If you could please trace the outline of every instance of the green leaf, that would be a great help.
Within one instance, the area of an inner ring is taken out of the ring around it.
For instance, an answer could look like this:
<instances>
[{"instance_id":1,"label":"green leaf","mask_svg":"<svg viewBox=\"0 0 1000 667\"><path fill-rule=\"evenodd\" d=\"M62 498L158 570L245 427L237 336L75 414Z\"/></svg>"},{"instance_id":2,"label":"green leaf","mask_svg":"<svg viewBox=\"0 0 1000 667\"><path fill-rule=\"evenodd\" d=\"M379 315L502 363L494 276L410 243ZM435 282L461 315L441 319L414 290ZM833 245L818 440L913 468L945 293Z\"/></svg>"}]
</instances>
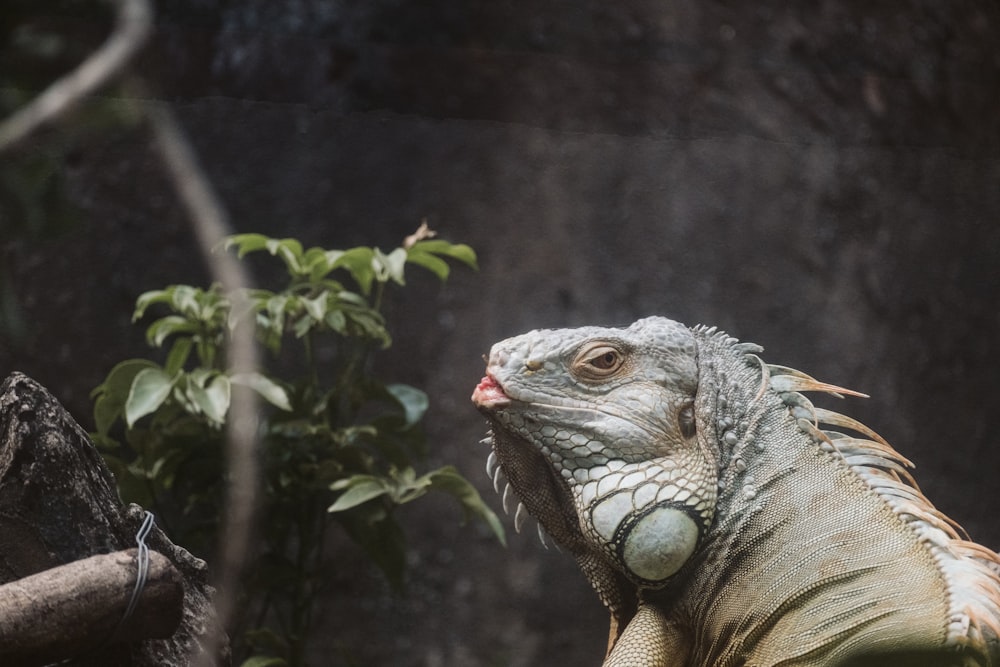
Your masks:
<instances>
[{"instance_id":1,"label":"green leaf","mask_svg":"<svg viewBox=\"0 0 1000 667\"><path fill-rule=\"evenodd\" d=\"M319 247L312 247L305 251L301 260L303 271L308 273L310 282L314 283L318 282L332 270L332 260L328 252Z\"/></svg>"},{"instance_id":2,"label":"green leaf","mask_svg":"<svg viewBox=\"0 0 1000 667\"><path fill-rule=\"evenodd\" d=\"M343 335L346 335L347 331L346 327L347 323L344 313L340 310L330 310L325 319L326 324L334 331Z\"/></svg>"},{"instance_id":3,"label":"green leaf","mask_svg":"<svg viewBox=\"0 0 1000 667\"><path fill-rule=\"evenodd\" d=\"M230 376L230 381L234 384L248 387L257 392L260 396L273 405L285 411L292 411L292 407L288 392L274 380L262 374L256 373L238 373Z\"/></svg>"},{"instance_id":4,"label":"green leaf","mask_svg":"<svg viewBox=\"0 0 1000 667\"><path fill-rule=\"evenodd\" d=\"M287 639L271 628L266 626L249 630L245 633L245 637L249 644L259 651L266 651L282 653L288 649ZM265 552L260 556L266 570L274 569L283 571L294 570L296 566L284 556L273 552Z\"/></svg>"},{"instance_id":5,"label":"green leaf","mask_svg":"<svg viewBox=\"0 0 1000 667\"><path fill-rule=\"evenodd\" d=\"M127 359L116 364L102 383L95 388L89 395L94 396L120 396L123 404L128 394L129 390L132 389L132 383L139 371L149 368L160 368L156 364L148 359Z\"/></svg>"},{"instance_id":6,"label":"green leaf","mask_svg":"<svg viewBox=\"0 0 1000 667\"><path fill-rule=\"evenodd\" d=\"M357 506L374 498L391 493L384 481L371 475L355 475L349 478L337 481L329 487L333 490L347 489L328 510L328 512L340 512Z\"/></svg>"},{"instance_id":7,"label":"green leaf","mask_svg":"<svg viewBox=\"0 0 1000 667\"><path fill-rule=\"evenodd\" d=\"M193 340L189 337L184 337L176 340L172 346L165 365L164 369L167 374L172 376L182 370L189 357L193 344Z\"/></svg>"},{"instance_id":8,"label":"green leaf","mask_svg":"<svg viewBox=\"0 0 1000 667\"><path fill-rule=\"evenodd\" d=\"M310 332L317 323L312 317L306 314L295 321L292 327L292 330L296 338L301 338Z\"/></svg>"},{"instance_id":9,"label":"green leaf","mask_svg":"<svg viewBox=\"0 0 1000 667\"><path fill-rule=\"evenodd\" d=\"M124 412L127 426L131 429L138 419L157 410L169 395L173 385L173 379L165 371L158 367L143 369L137 373L131 386L124 408Z\"/></svg>"},{"instance_id":10,"label":"green leaf","mask_svg":"<svg viewBox=\"0 0 1000 667\"><path fill-rule=\"evenodd\" d=\"M202 367L194 368L187 376L188 380L194 385L204 388L206 383L214 377L218 372L210 368Z\"/></svg>"},{"instance_id":11,"label":"green leaf","mask_svg":"<svg viewBox=\"0 0 1000 667\"><path fill-rule=\"evenodd\" d=\"M288 304L290 297L284 293L271 296L259 304L263 311L258 318L258 322L265 331L265 340L274 349L280 346L280 342L284 329Z\"/></svg>"},{"instance_id":12,"label":"green leaf","mask_svg":"<svg viewBox=\"0 0 1000 667\"><path fill-rule=\"evenodd\" d=\"M358 307L341 304L341 311L347 319L347 333L350 335L367 337L381 343L383 348L388 347L391 341L389 334L385 327L384 318L377 312L366 306Z\"/></svg>"},{"instance_id":13,"label":"green leaf","mask_svg":"<svg viewBox=\"0 0 1000 667\"><path fill-rule=\"evenodd\" d=\"M244 660L239 667L287 667L289 663L284 658L269 656L254 656Z\"/></svg>"},{"instance_id":14,"label":"green leaf","mask_svg":"<svg viewBox=\"0 0 1000 667\"><path fill-rule=\"evenodd\" d=\"M224 243L224 248L227 249L233 246L238 246L238 257L241 258L251 252L266 250L272 255L277 256L283 260L292 277L301 277L304 272L302 263L303 249L300 242L293 238L277 239L258 234L241 234L228 237Z\"/></svg>"},{"instance_id":15,"label":"green leaf","mask_svg":"<svg viewBox=\"0 0 1000 667\"><path fill-rule=\"evenodd\" d=\"M170 292L166 290L158 290L148 291L140 295L137 299L135 309L133 313L132 320L134 322L138 321L144 314L147 308L156 303L170 303Z\"/></svg>"},{"instance_id":16,"label":"green leaf","mask_svg":"<svg viewBox=\"0 0 1000 667\"><path fill-rule=\"evenodd\" d=\"M133 502L148 507L154 504L150 488L145 477L135 474L120 458L104 453L103 458L116 479L122 500L126 502Z\"/></svg>"},{"instance_id":17,"label":"green leaf","mask_svg":"<svg viewBox=\"0 0 1000 667\"><path fill-rule=\"evenodd\" d=\"M225 417L231 401L231 388L228 376L220 374L215 377L202 389L198 387L192 393L192 397L205 415L215 424L221 426L225 421Z\"/></svg>"},{"instance_id":18,"label":"green leaf","mask_svg":"<svg viewBox=\"0 0 1000 667\"><path fill-rule=\"evenodd\" d=\"M303 249L301 243L294 238L278 239L266 239L265 247L271 254L277 256L283 260L290 274L294 277L299 277L306 273L303 269L300 259L303 253Z\"/></svg>"},{"instance_id":19,"label":"green leaf","mask_svg":"<svg viewBox=\"0 0 1000 667\"><path fill-rule=\"evenodd\" d=\"M432 254L411 249L407 257L407 261L420 266L434 273L442 281L446 280L450 272L450 268L447 262Z\"/></svg>"},{"instance_id":20,"label":"green leaf","mask_svg":"<svg viewBox=\"0 0 1000 667\"><path fill-rule=\"evenodd\" d=\"M483 501L477 490L452 466L445 466L424 476L430 479L432 489L446 493L456 498L461 504L467 516L476 516L486 523L500 542L506 547L505 531L498 517Z\"/></svg>"},{"instance_id":21,"label":"green leaf","mask_svg":"<svg viewBox=\"0 0 1000 667\"><path fill-rule=\"evenodd\" d=\"M405 424L403 428L410 428L421 420L429 407L429 400L427 394L421 390L405 384L390 384L385 387L386 391L397 401L404 411Z\"/></svg>"},{"instance_id":22,"label":"green leaf","mask_svg":"<svg viewBox=\"0 0 1000 667\"><path fill-rule=\"evenodd\" d=\"M358 247L343 251L329 251L328 256L331 269L342 268L348 270L352 277L361 289L362 293L366 295L370 293L372 283L375 277L375 271L373 267L374 249L367 247Z\"/></svg>"},{"instance_id":23,"label":"green leaf","mask_svg":"<svg viewBox=\"0 0 1000 667\"><path fill-rule=\"evenodd\" d=\"M402 248L398 248L387 255L380 250L376 248L372 258L372 266L375 273L375 277L378 282L382 283L392 280L398 284L405 285L404 275L404 271L407 255L407 251Z\"/></svg>"},{"instance_id":24,"label":"green leaf","mask_svg":"<svg viewBox=\"0 0 1000 667\"><path fill-rule=\"evenodd\" d=\"M103 383L93 390L91 396L96 398L94 409L95 425L98 433L106 435L114 421L122 414L125 403L136 375L142 370L152 368L158 368L154 362L143 359L131 359L119 363L113 367Z\"/></svg>"},{"instance_id":25,"label":"green leaf","mask_svg":"<svg viewBox=\"0 0 1000 667\"><path fill-rule=\"evenodd\" d=\"M147 343L151 346L156 347L160 347L166 338L172 334L183 333L193 333L197 331L197 327L194 323L183 317L178 315L171 315L159 319L149 326L146 333Z\"/></svg>"},{"instance_id":26,"label":"green leaf","mask_svg":"<svg viewBox=\"0 0 1000 667\"><path fill-rule=\"evenodd\" d=\"M368 300L364 296L348 290L341 290L335 293L338 301L351 305L364 310L371 310Z\"/></svg>"},{"instance_id":27,"label":"green leaf","mask_svg":"<svg viewBox=\"0 0 1000 667\"><path fill-rule=\"evenodd\" d=\"M197 316L199 305L199 295L202 291L191 286L185 285L176 285L168 288L168 293L170 297L170 303L175 311L186 315L193 318Z\"/></svg>"},{"instance_id":28,"label":"green leaf","mask_svg":"<svg viewBox=\"0 0 1000 667\"><path fill-rule=\"evenodd\" d=\"M417 478L413 467L407 467L400 470L391 470L392 479L395 483L395 488L393 492L393 499L396 503L401 505L412 501L424 495L432 487L432 482L431 475L425 475Z\"/></svg>"},{"instance_id":29,"label":"green leaf","mask_svg":"<svg viewBox=\"0 0 1000 667\"><path fill-rule=\"evenodd\" d=\"M300 297L300 301L306 311L312 318L318 322L324 321L328 306L329 294L324 292L314 298Z\"/></svg>"},{"instance_id":30,"label":"green leaf","mask_svg":"<svg viewBox=\"0 0 1000 667\"><path fill-rule=\"evenodd\" d=\"M292 238L276 239L273 238L266 241L265 246L270 253L277 255L283 253L287 253L297 259L303 256L303 248L300 242L296 239Z\"/></svg>"},{"instance_id":31,"label":"green leaf","mask_svg":"<svg viewBox=\"0 0 1000 667\"><path fill-rule=\"evenodd\" d=\"M238 251L237 255L240 259L248 253L261 250L265 248L266 244L270 239L266 235L251 233L229 236L224 242L224 249L228 249L233 246L238 246Z\"/></svg>"},{"instance_id":32,"label":"green leaf","mask_svg":"<svg viewBox=\"0 0 1000 667\"><path fill-rule=\"evenodd\" d=\"M96 397L93 410L96 433L102 436L107 437L111 427L121 414L123 410L124 402L115 396L106 395Z\"/></svg>"},{"instance_id":33,"label":"green leaf","mask_svg":"<svg viewBox=\"0 0 1000 667\"><path fill-rule=\"evenodd\" d=\"M473 269L478 269L477 258L475 251L469 246L465 244L453 244L444 240L426 240L415 243L410 249L410 253L416 252L425 253L429 253L435 255L442 255L456 260L465 264Z\"/></svg>"}]
</instances>

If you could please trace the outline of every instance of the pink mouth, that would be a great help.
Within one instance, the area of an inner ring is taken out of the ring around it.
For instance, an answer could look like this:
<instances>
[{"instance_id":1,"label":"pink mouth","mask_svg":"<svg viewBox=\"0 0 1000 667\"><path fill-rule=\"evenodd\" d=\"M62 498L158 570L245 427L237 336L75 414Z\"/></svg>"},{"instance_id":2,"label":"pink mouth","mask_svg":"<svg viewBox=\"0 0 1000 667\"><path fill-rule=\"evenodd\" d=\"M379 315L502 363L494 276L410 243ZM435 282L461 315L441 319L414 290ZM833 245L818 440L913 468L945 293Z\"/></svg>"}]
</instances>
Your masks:
<instances>
[{"instance_id":1,"label":"pink mouth","mask_svg":"<svg viewBox=\"0 0 1000 667\"><path fill-rule=\"evenodd\" d=\"M506 394L500 384L490 375L486 375L480 382L475 389L472 395L472 400L477 407L489 409L503 407L510 404L511 400Z\"/></svg>"}]
</instances>

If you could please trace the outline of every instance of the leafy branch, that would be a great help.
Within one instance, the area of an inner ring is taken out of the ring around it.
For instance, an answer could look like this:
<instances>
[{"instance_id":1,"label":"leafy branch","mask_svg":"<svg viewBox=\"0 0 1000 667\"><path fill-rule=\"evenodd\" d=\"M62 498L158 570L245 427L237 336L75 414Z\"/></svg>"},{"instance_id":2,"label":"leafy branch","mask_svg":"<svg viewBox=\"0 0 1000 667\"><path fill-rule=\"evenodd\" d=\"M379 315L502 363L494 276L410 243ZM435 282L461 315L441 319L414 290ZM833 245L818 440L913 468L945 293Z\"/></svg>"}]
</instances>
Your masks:
<instances>
[{"instance_id":1,"label":"leafy branch","mask_svg":"<svg viewBox=\"0 0 1000 667\"><path fill-rule=\"evenodd\" d=\"M101 446L127 498L155 508L177 537L196 550L210 548L218 523L218 487L223 475L221 432L227 424L234 387L243 386L257 393L270 408L260 419L264 489L262 540L256 568L247 576L247 613L242 620L249 652L258 652L243 665L302 665L323 572L332 567L324 553L326 527L332 522L358 543L395 586L402 585L405 543L393 510L434 490L455 498L466 516L481 520L504 542L502 526L471 484L450 465L420 474L415 470L425 442L421 424L429 404L428 395L414 386L385 382L371 374L372 358L393 341L380 307L387 285L404 286L407 268L413 265L447 280L453 262L476 269L476 255L469 246L433 239L424 225L402 245L388 253L369 246L338 250L304 248L298 240L245 234L228 237L218 250L234 250L239 260L252 253L267 253L285 266L288 279L274 289L241 289L237 299L216 285L204 288L179 284L141 294L136 303L134 321L159 313L145 331L150 347L167 349L164 363L137 358L118 363L94 392L95 441ZM223 352L235 327L250 318L274 368L249 370L226 366Z\"/></svg>"}]
</instances>

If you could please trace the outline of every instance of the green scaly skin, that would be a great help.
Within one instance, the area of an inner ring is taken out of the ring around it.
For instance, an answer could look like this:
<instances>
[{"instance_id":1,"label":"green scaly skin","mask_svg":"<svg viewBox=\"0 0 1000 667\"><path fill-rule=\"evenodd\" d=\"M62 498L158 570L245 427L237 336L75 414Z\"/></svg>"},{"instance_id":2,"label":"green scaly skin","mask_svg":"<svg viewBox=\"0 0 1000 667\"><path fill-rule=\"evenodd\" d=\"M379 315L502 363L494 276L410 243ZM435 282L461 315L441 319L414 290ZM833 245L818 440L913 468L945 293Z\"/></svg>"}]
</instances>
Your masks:
<instances>
[{"instance_id":1,"label":"green scaly skin","mask_svg":"<svg viewBox=\"0 0 1000 667\"><path fill-rule=\"evenodd\" d=\"M485 376L472 397L492 426L491 472L503 475L521 503L515 518L519 526L526 510L557 543L572 554L612 615L606 667L691 667L924 665L947 666L1000 665L1000 560L994 552L970 542L920 494L906 469L911 465L868 428L840 414L814 408L801 391L851 392L819 382L792 369L766 364L757 356L761 349L709 329L687 327L663 318L646 318L625 329L591 328L534 331L494 345ZM823 424L854 431L858 437L822 428Z\"/></svg>"}]
</instances>

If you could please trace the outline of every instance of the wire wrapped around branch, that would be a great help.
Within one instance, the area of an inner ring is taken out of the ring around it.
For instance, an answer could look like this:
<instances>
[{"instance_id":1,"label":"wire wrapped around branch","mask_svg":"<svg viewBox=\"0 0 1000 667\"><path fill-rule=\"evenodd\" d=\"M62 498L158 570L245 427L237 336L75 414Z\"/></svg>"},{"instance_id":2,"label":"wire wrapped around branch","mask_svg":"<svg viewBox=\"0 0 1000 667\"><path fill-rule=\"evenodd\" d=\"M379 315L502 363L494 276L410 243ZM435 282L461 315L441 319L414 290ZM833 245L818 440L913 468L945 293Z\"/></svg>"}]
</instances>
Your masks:
<instances>
[{"instance_id":1,"label":"wire wrapped around branch","mask_svg":"<svg viewBox=\"0 0 1000 667\"><path fill-rule=\"evenodd\" d=\"M136 577L137 548L94 556L46 570L0 586L0 664L30 666L41 665L82 655L113 642L134 642L142 639L171 637L181 621L184 600L182 576L166 557L156 552L149 552L149 567L144 588L132 613L122 625L118 626L129 603Z\"/></svg>"}]
</instances>

